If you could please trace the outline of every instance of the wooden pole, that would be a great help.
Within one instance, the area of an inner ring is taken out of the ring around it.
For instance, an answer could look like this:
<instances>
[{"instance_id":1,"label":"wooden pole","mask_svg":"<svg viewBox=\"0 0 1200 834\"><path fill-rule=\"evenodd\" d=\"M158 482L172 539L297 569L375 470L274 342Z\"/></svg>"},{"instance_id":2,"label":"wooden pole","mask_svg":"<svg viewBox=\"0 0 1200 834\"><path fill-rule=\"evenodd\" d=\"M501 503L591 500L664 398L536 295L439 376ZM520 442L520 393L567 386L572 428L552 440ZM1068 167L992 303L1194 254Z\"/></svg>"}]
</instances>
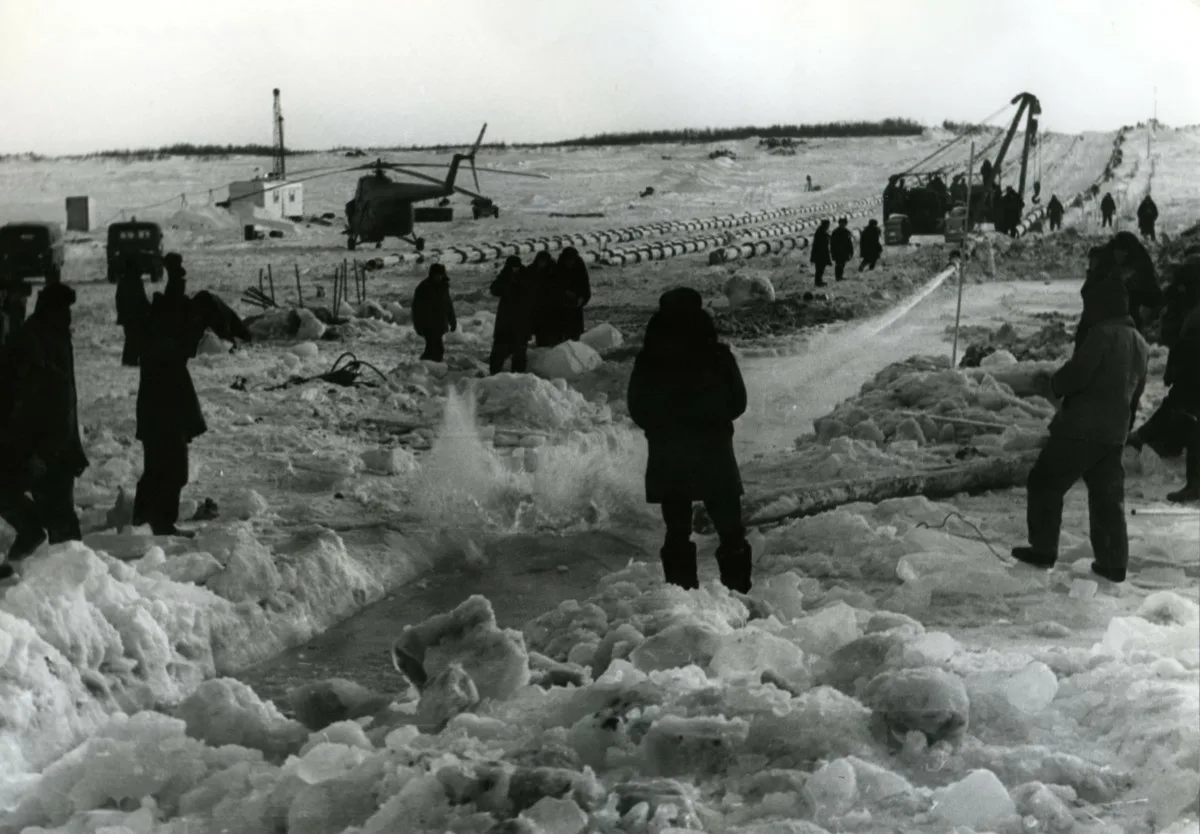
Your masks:
<instances>
[{"instance_id":1,"label":"wooden pole","mask_svg":"<svg viewBox=\"0 0 1200 834\"><path fill-rule=\"evenodd\" d=\"M304 306L304 302L300 274L298 264L294 264L294 268L296 285L299 305L302 309Z\"/></svg>"},{"instance_id":2,"label":"wooden pole","mask_svg":"<svg viewBox=\"0 0 1200 834\"><path fill-rule=\"evenodd\" d=\"M359 265L356 259L353 263L353 268L355 280L356 292L356 302L360 305L363 303L364 299L365 288L362 286L363 280L360 274Z\"/></svg>"},{"instance_id":3,"label":"wooden pole","mask_svg":"<svg viewBox=\"0 0 1200 834\"><path fill-rule=\"evenodd\" d=\"M273 274L271 264L267 264L267 274L271 296L272 305L277 305L273 281Z\"/></svg>"},{"instance_id":4,"label":"wooden pole","mask_svg":"<svg viewBox=\"0 0 1200 834\"><path fill-rule=\"evenodd\" d=\"M958 290L951 365L952 370L957 367L957 359L960 328L964 279L967 261L970 256L968 247L963 245L964 255L958 266ZM975 153L975 142L972 140L968 167L966 215L964 221L964 244L970 240L971 192L972 187Z\"/></svg>"},{"instance_id":5,"label":"wooden pole","mask_svg":"<svg viewBox=\"0 0 1200 834\"><path fill-rule=\"evenodd\" d=\"M264 276L262 267L260 267L258 271L258 287L260 295L265 297L264 288Z\"/></svg>"},{"instance_id":6,"label":"wooden pole","mask_svg":"<svg viewBox=\"0 0 1200 834\"><path fill-rule=\"evenodd\" d=\"M340 283L339 273L336 267L333 276L333 317L336 319L338 315L340 303L339 293Z\"/></svg>"}]
</instances>

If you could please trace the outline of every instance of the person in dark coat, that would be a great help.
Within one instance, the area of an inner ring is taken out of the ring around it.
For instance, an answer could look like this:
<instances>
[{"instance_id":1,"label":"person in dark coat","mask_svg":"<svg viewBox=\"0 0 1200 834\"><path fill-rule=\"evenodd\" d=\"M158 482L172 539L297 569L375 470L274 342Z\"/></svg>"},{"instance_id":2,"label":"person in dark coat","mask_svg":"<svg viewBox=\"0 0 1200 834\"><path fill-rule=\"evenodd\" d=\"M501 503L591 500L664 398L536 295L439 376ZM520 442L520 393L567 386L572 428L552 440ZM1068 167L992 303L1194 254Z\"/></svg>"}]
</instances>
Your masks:
<instances>
[{"instance_id":1,"label":"person in dark coat","mask_svg":"<svg viewBox=\"0 0 1200 834\"><path fill-rule=\"evenodd\" d=\"M1129 297L1129 313L1139 331L1143 329L1142 309L1158 310L1163 306L1164 298L1158 282L1155 266L1150 254L1134 234L1126 230L1118 233L1106 245L1112 255L1113 268L1124 284Z\"/></svg>"},{"instance_id":2,"label":"person in dark coat","mask_svg":"<svg viewBox=\"0 0 1200 834\"><path fill-rule=\"evenodd\" d=\"M420 359L438 362L444 361L444 339L445 333L457 330L457 323L452 300L450 295L448 274L443 264L436 263L431 265L427 278L420 282L415 290L412 303L412 321L415 332L425 340L425 347Z\"/></svg>"},{"instance_id":3,"label":"person in dark coat","mask_svg":"<svg viewBox=\"0 0 1200 834\"><path fill-rule=\"evenodd\" d=\"M10 562L29 556L47 537L51 544L82 538L74 501L74 481L89 465L80 437L71 327L71 309L76 297L74 290L62 283L50 283L39 293L34 312L5 348L0 363L0 505L0 513L18 533L7 557Z\"/></svg>"},{"instance_id":4,"label":"person in dark coat","mask_svg":"<svg viewBox=\"0 0 1200 834\"><path fill-rule=\"evenodd\" d=\"M220 297L206 290L202 290L192 296L190 305L194 319L193 332L198 343L205 329L209 329L222 340L232 342L236 347L239 341L246 342L252 341L252 334L239 315Z\"/></svg>"},{"instance_id":5,"label":"person in dark coat","mask_svg":"<svg viewBox=\"0 0 1200 834\"><path fill-rule=\"evenodd\" d=\"M873 271L883 252L882 231L875 218L871 218L861 233L860 238L860 254L862 259L859 269L859 273L868 268Z\"/></svg>"},{"instance_id":6,"label":"person in dark coat","mask_svg":"<svg viewBox=\"0 0 1200 834\"><path fill-rule=\"evenodd\" d=\"M1052 195L1047 207L1047 213L1049 220L1050 231L1060 230L1065 211L1064 207L1056 195Z\"/></svg>"},{"instance_id":7,"label":"person in dark coat","mask_svg":"<svg viewBox=\"0 0 1200 834\"><path fill-rule=\"evenodd\" d=\"M143 473L137 484L132 521L136 525L148 523L155 535L191 535L177 529L180 495L189 478L189 443L208 430L186 362L195 355L195 344L191 335L195 315L186 292L185 271L179 253L169 253L164 259L167 281L163 292L155 293L151 305L140 363L140 378L136 407L136 438L142 443L144 458Z\"/></svg>"},{"instance_id":8,"label":"person in dark coat","mask_svg":"<svg viewBox=\"0 0 1200 834\"><path fill-rule=\"evenodd\" d=\"M0 348L16 334L26 320L28 300L32 292L32 287L29 282L22 280L0 280Z\"/></svg>"},{"instance_id":9,"label":"person in dark coat","mask_svg":"<svg viewBox=\"0 0 1200 834\"><path fill-rule=\"evenodd\" d=\"M993 167L991 161L985 158L981 165L980 171L982 183L985 189L992 188Z\"/></svg>"},{"instance_id":10,"label":"person in dark coat","mask_svg":"<svg viewBox=\"0 0 1200 834\"><path fill-rule=\"evenodd\" d=\"M508 256L503 268L489 288L492 295L500 299L495 322L492 349L489 360L490 374L496 374L502 371L505 361L511 356L512 373L525 373L527 366L527 346L532 334L534 306L536 299L536 287L532 285L531 275L524 267L518 255Z\"/></svg>"},{"instance_id":11,"label":"person in dark coat","mask_svg":"<svg viewBox=\"0 0 1200 834\"><path fill-rule=\"evenodd\" d=\"M1005 191L1003 201L1003 211L1005 218L1005 232L1012 237L1016 237L1024 209L1024 201L1021 197L1010 185Z\"/></svg>"},{"instance_id":12,"label":"person in dark coat","mask_svg":"<svg viewBox=\"0 0 1200 834\"><path fill-rule=\"evenodd\" d=\"M853 236L848 227L848 219L844 217L839 219L837 227L830 236L830 248L831 256L835 266L835 281L843 280L846 263L854 258L854 243Z\"/></svg>"},{"instance_id":13,"label":"person in dark coat","mask_svg":"<svg viewBox=\"0 0 1200 834\"><path fill-rule=\"evenodd\" d=\"M533 261L527 268L529 283L535 294L533 309L533 333L537 347L552 347L565 340L561 310L561 295L555 283L555 260L549 252L542 250L536 254Z\"/></svg>"},{"instance_id":14,"label":"person in dark coat","mask_svg":"<svg viewBox=\"0 0 1200 834\"><path fill-rule=\"evenodd\" d=\"M1113 226L1113 222L1115 215L1117 206L1110 192L1106 192L1101 202L1100 206L1102 214L1102 228Z\"/></svg>"},{"instance_id":15,"label":"person in dark coat","mask_svg":"<svg viewBox=\"0 0 1200 834\"><path fill-rule=\"evenodd\" d=\"M134 259L130 259L118 280L116 299L117 323L124 331L124 340L121 363L125 366L134 367L138 366L150 303L145 291L140 264Z\"/></svg>"},{"instance_id":16,"label":"person in dark coat","mask_svg":"<svg viewBox=\"0 0 1200 834\"><path fill-rule=\"evenodd\" d=\"M826 286L823 276L826 268L832 263L830 234L829 229L830 221L826 219L821 221L811 240L810 262L815 266L815 286Z\"/></svg>"},{"instance_id":17,"label":"person in dark coat","mask_svg":"<svg viewBox=\"0 0 1200 834\"><path fill-rule=\"evenodd\" d=\"M1156 205L1149 193L1147 194L1139 205L1137 212L1139 230L1143 237L1148 238L1152 241L1156 241L1155 225L1158 218L1158 210Z\"/></svg>"},{"instance_id":18,"label":"person in dark coat","mask_svg":"<svg viewBox=\"0 0 1200 834\"><path fill-rule=\"evenodd\" d=\"M733 447L733 422L746 411L747 394L736 360L728 347L718 342L715 327L695 289L679 288L664 293L647 327L642 351L637 355L629 384L627 402L631 418L645 433L650 450L645 479L647 502L660 505L667 532L660 555L666 582L686 588L698 588L696 546L691 540L693 502L702 500L721 540L716 553L722 584L743 594L751 588L751 552L741 520L742 482Z\"/></svg>"},{"instance_id":19,"label":"person in dark coat","mask_svg":"<svg viewBox=\"0 0 1200 834\"><path fill-rule=\"evenodd\" d=\"M1030 545L1013 548L1012 555L1017 560L1036 567L1051 568L1057 560L1064 496L1081 476L1087 486L1091 542L1094 555L1091 572L1113 582L1125 581L1128 562L1128 544L1124 506L1124 471L1121 457L1145 386L1149 349L1128 315L1128 296L1122 283L1111 275L1096 280L1085 299L1094 322L1080 347L1053 376L1044 375L1041 380L1047 397L1062 402L1049 427L1051 433L1029 476L1027 487L1027 521Z\"/></svg>"},{"instance_id":20,"label":"person in dark coat","mask_svg":"<svg viewBox=\"0 0 1200 834\"><path fill-rule=\"evenodd\" d=\"M1200 501L1200 260L1175 267L1175 278L1168 287L1166 305L1162 322L1162 337L1170 347L1163 381L1170 391L1154 414L1130 436L1129 444L1139 451L1148 444L1163 457L1171 457L1186 450L1184 487L1167 495L1167 500L1180 503Z\"/></svg>"},{"instance_id":21,"label":"person in dark coat","mask_svg":"<svg viewBox=\"0 0 1200 834\"><path fill-rule=\"evenodd\" d=\"M554 281L561 298L561 333L565 340L578 341L584 331L584 316L583 309L591 299L590 280L587 267L575 247L568 246L563 249L554 268Z\"/></svg>"}]
</instances>

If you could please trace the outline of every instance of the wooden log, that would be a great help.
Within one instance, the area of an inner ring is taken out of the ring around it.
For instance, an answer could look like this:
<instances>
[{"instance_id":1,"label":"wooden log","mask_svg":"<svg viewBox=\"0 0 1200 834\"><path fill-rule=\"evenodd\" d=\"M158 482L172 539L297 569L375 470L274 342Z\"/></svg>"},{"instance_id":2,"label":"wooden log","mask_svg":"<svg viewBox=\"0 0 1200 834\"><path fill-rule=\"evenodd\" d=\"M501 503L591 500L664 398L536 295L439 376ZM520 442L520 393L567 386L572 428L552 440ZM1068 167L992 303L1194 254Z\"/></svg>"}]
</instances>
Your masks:
<instances>
[{"instance_id":1,"label":"wooden log","mask_svg":"<svg viewBox=\"0 0 1200 834\"><path fill-rule=\"evenodd\" d=\"M860 502L877 503L892 498L921 495L935 500L965 493L969 494L1024 485L1040 451L1032 451L974 460L938 468L891 475L818 483L753 497L744 502L743 517L745 526L768 526L828 511L847 504ZM693 527L698 533L711 533L714 527L701 508L695 515ZM792 508L782 512L770 511L770 505L787 499Z\"/></svg>"}]
</instances>

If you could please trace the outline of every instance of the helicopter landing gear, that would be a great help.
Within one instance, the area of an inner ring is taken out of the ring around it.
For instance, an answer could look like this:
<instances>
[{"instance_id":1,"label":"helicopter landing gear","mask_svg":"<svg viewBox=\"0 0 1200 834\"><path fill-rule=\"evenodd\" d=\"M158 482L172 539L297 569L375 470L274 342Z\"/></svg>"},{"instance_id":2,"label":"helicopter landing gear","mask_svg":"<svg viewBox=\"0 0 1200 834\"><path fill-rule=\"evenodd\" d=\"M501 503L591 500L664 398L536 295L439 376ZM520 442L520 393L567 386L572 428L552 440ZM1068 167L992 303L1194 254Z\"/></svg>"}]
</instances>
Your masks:
<instances>
[{"instance_id":1,"label":"helicopter landing gear","mask_svg":"<svg viewBox=\"0 0 1200 834\"><path fill-rule=\"evenodd\" d=\"M422 252L425 247L425 239L422 237L417 237L414 235L402 239L414 246L417 252Z\"/></svg>"}]
</instances>

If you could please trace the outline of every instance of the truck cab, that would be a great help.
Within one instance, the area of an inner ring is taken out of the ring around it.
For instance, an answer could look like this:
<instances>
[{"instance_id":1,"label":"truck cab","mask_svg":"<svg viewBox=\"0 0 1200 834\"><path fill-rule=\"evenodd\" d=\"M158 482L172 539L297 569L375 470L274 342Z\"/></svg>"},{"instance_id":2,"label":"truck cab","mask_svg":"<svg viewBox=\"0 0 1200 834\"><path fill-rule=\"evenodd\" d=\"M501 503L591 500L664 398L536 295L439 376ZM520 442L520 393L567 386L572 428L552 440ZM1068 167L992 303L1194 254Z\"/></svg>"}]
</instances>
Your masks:
<instances>
[{"instance_id":1,"label":"truck cab","mask_svg":"<svg viewBox=\"0 0 1200 834\"><path fill-rule=\"evenodd\" d=\"M37 221L16 221L0 226L0 282L13 282L41 276L48 283L61 281L65 252L62 227L58 223Z\"/></svg>"},{"instance_id":2,"label":"truck cab","mask_svg":"<svg viewBox=\"0 0 1200 834\"><path fill-rule=\"evenodd\" d=\"M154 222L141 222L134 220L114 223L108 227L107 254L107 278L110 283L116 283L131 261L138 264L142 275L149 274L152 284L161 281L163 274L163 237L161 227Z\"/></svg>"}]
</instances>

